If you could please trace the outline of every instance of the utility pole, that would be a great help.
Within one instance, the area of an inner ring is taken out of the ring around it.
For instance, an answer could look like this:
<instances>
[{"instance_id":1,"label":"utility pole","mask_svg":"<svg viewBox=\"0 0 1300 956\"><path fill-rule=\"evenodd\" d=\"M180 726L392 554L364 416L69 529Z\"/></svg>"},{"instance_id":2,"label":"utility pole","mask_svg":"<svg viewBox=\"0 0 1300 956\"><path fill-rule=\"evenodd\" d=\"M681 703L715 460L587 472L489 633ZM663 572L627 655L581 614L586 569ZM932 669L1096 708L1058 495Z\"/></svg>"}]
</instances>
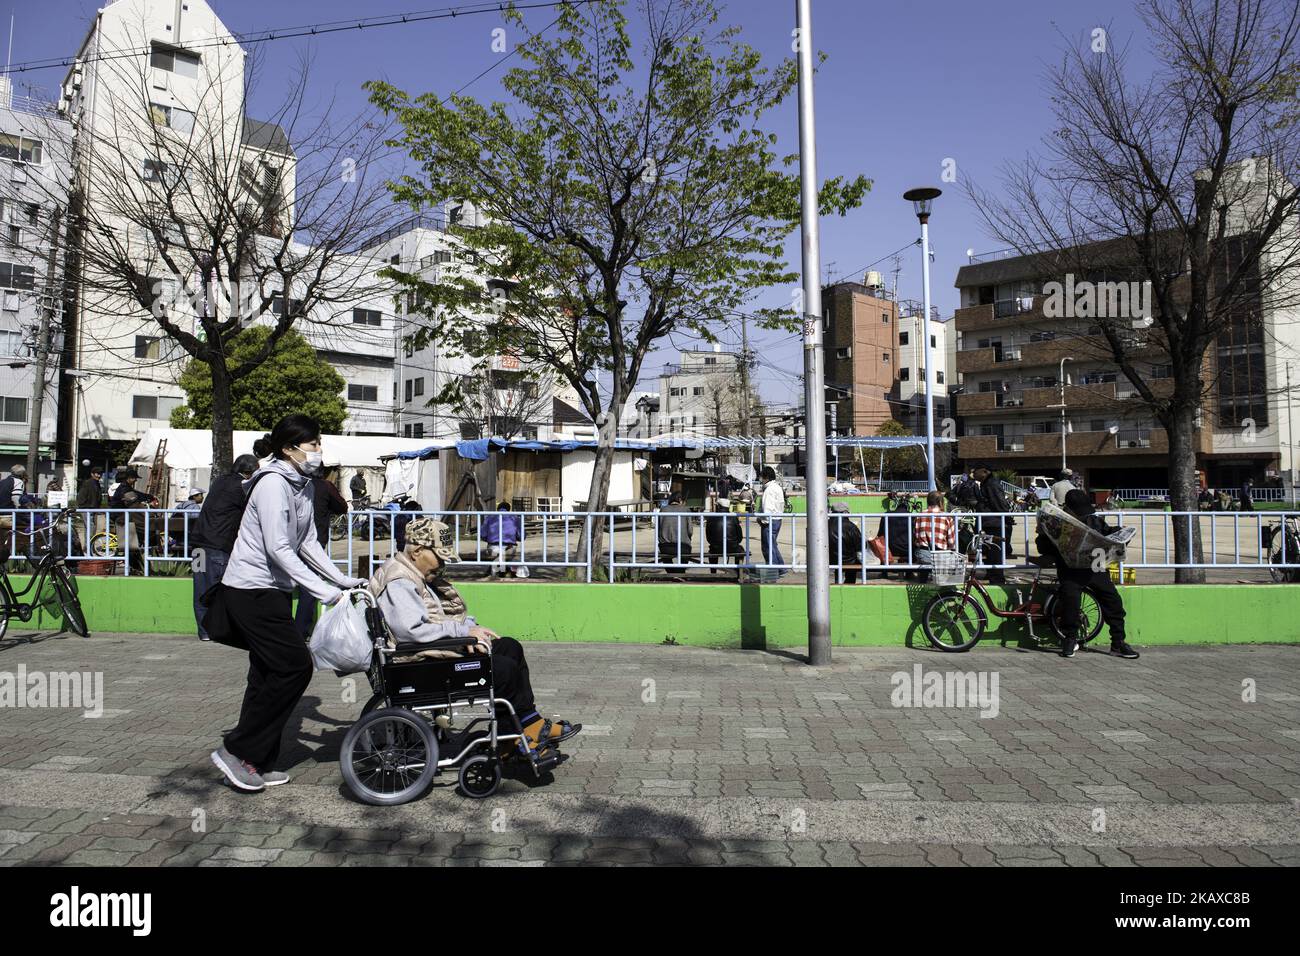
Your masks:
<instances>
[{"instance_id":1,"label":"utility pole","mask_svg":"<svg viewBox=\"0 0 1300 956\"><path fill-rule=\"evenodd\" d=\"M796 0L798 39L799 124L801 191L801 233L804 304L803 321L805 376L805 405L807 530L806 541L809 665L828 665L832 659L829 611L829 578L823 329L820 280L819 216L813 84L813 45L811 25L811 0Z\"/></svg>"},{"instance_id":2,"label":"utility pole","mask_svg":"<svg viewBox=\"0 0 1300 956\"><path fill-rule=\"evenodd\" d=\"M751 437L750 426L750 400L749 353L747 331L747 317L743 312L741 316L742 336L742 344L740 362L741 392L741 434L745 437Z\"/></svg>"},{"instance_id":3,"label":"utility pole","mask_svg":"<svg viewBox=\"0 0 1300 956\"><path fill-rule=\"evenodd\" d=\"M1288 430L1288 452L1287 456L1288 478L1290 497L1295 498L1295 477L1296 473L1294 462L1295 447L1294 442L1294 435L1292 423L1292 411L1293 397L1291 391L1291 363L1286 362L1286 391L1288 402L1287 416Z\"/></svg>"},{"instance_id":4,"label":"utility pole","mask_svg":"<svg viewBox=\"0 0 1300 956\"><path fill-rule=\"evenodd\" d=\"M63 209L56 205L51 212L51 240L47 263L44 300L41 306L35 348L36 361L31 406L27 468L29 492L35 493L38 487L38 474L37 469L45 386L45 378L50 348L50 330L55 304L56 279L55 275L60 237L60 222Z\"/></svg>"}]
</instances>

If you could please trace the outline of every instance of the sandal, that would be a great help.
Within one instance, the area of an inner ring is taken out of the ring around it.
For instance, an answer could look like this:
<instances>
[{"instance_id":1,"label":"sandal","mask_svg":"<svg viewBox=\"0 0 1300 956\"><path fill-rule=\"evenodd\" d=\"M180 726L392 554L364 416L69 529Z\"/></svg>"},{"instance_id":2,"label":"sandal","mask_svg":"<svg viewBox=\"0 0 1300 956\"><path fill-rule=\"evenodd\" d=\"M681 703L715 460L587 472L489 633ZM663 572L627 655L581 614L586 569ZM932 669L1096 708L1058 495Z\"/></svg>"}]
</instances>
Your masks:
<instances>
[{"instance_id":1,"label":"sandal","mask_svg":"<svg viewBox=\"0 0 1300 956\"><path fill-rule=\"evenodd\" d=\"M543 743L557 745L577 735L582 729L582 724L573 724L564 720L553 721L545 719L538 739Z\"/></svg>"}]
</instances>

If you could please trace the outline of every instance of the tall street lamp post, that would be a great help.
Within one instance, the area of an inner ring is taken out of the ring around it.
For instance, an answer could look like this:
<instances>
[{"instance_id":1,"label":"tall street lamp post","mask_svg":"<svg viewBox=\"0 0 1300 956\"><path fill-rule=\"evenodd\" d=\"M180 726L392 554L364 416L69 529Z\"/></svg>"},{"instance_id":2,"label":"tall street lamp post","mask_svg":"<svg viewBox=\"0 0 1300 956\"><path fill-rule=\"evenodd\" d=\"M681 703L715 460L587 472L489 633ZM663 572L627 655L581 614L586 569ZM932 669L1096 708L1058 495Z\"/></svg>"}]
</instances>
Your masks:
<instances>
[{"instance_id":1,"label":"tall street lamp post","mask_svg":"<svg viewBox=\"0 0 1300 956\"><path fill-rule=\"evenodd\" d=\"M1063 473L1066 468L1067 454L1066 410L1064 364L1074 359L1071 357L1063 357L1060 361L1060 369L1058 377L1058 381L1060 392L1061 449L1061 467Z\"/></svg>"},{"instance_id":2,"label":"tall street lamp post","mask_svg":"<svg viewBox=\"0 0 1300 956\"><path fill-rule=\"evenodd\" d=\"M929 327L930 313L930 281L929 274L930 252L928 237L928 223L934 199L941 195L941 190L934 187L919 187L907 191L903 196L904 200L912 202L921 227L923 287L923 313L920 325L924 352L927 454L928 483L931 490L937 489L935 469L934 421L933 395L934 379Z\"/></svg>"}]
</instances>

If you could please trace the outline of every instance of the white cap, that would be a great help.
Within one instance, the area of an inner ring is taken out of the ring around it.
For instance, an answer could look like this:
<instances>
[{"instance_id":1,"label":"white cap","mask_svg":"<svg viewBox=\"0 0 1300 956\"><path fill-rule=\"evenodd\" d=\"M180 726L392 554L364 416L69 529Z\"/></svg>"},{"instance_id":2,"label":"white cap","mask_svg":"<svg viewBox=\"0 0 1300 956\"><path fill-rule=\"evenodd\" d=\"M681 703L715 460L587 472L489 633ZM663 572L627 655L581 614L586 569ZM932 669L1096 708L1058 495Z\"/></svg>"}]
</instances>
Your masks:
<instances>
[{"instance_id":1,"label":"white cap","mask_svg":"<svg viewBox=\"0 0 1300 956\"><path fill-rule=\"evenodd\" d=\"M206 490L199 488L189 488L186 498L192 498L198 495L206 495Z\"/></svg>"}]
</instances>

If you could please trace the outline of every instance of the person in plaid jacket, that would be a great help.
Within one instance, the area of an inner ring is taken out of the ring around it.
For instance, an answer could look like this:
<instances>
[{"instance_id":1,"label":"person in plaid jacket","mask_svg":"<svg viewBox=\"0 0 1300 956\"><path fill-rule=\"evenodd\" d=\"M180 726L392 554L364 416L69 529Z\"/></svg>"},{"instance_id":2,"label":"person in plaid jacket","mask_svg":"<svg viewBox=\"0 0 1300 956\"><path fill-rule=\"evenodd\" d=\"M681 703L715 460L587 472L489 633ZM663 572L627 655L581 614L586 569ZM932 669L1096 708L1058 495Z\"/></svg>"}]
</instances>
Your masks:
<instances>
[{"instance_id":1,"label":"person in plaid jacket","mask_svg":"<svg viewBox=\"0 0 1300 956\"><path fill-rule=\"evenodd\" d=\"M927 497L927 510L913 520L913 546L914 560L918 565L933 566L932 552L937 551L953 551L956 547L956 523L952 517L938 517L945 514L943 494L936 490L929 493ZM928 572L923 571L922 576L928 576Z\"/></svg>"}]
</instances>

